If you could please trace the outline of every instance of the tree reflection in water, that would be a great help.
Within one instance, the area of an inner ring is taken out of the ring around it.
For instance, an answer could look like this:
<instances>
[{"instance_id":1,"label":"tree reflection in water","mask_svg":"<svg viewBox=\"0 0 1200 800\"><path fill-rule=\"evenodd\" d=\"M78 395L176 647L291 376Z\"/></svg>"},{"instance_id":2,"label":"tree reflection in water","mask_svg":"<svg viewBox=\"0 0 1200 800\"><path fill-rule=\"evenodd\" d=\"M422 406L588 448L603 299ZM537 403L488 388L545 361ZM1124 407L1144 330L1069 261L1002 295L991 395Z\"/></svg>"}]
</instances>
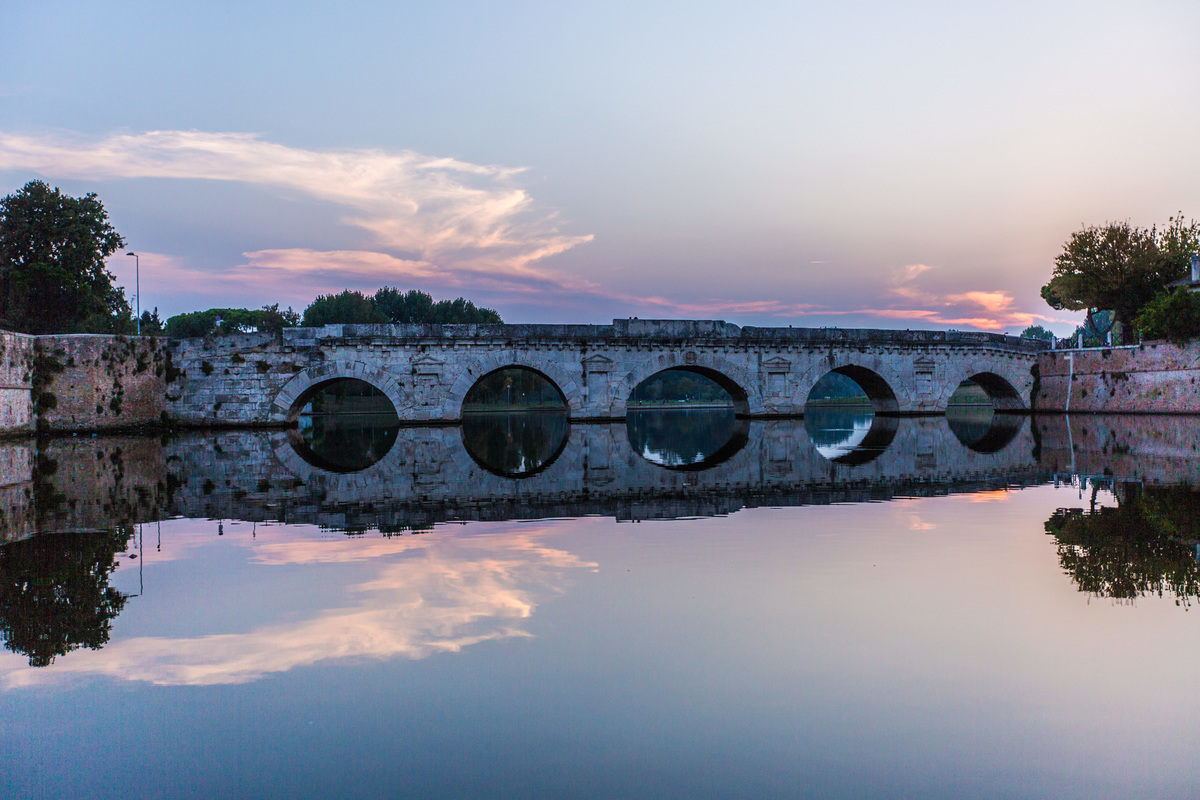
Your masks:
<instances>
[{"instance_id":1,"label":"tree reflection in water","mask_svg":"<svg viewBox=\"0 0 1200 800\"><path fill-rule=\"evenodd\" d=\"M898 429L898 420L894 417L879 416L869 409L822 407L811 405L806 408L803 422L813 444L820 454L831 461L853 466L863 464L875 459L890 445Z\"/></svg>"},{"instance_id":2,"label":"tree reflection in water","mask_svg":"<svg viewBox=\"0 0 1200 800\"><path fill-rule=\"evenodd\" d=\"M30 666L47 667L56 657L82 647L100 650L109 640L111 623L124 607L126 597L108 585L116 554L124 549L132 534L131 527L123 526L109 531L45 534L0 546L0 636L9 650L28 656Z\"/></svg>"},{"instance_id":3,"label":"tree reflection in water","mask_svg":"<svg viewBox=\"0 0 1200 800\"><path fill-rule=\"evenodd\" d=\"M519 478L536 474L551 464L562 451L566 443L569 429L566 411L464 413L462 421L462 439L465 448L474 460L490 472L507 477Z\"/></svg>"},{"instance_id":4,"label":"tree reflection in water","mask_svg":"<svg viewBox=\"0 0 1200 800\"><path fill-rule=\"evenodd\" d=\"M1192 600L1200 597L1200 565L1197 561L1197 542L1200 538L1200 494L1189 487L1144 488L1137 484L1122 484L1117 487L1118 506L1114 508L1059 509L1045 522L1045 531L1057 539L1059 563L1081 590L1098 597L1128 600L1147 595L1174 595L1176 604L1190 606Z\"/></svg>"},{"instance_id":5,"label":"tree reflection in water","mask_svg":"<svg viewBox=\"0 0 1200 800\"><path fill-rule=\"evenodd\" d=\"M738 419L733 408L675 409L653 409L631 410L627 415L627 431L630 444L634 451L650 462L672 469L704 469L721 463L739 451L748 442L748 423Z\"/></svg>"}]
</instances>

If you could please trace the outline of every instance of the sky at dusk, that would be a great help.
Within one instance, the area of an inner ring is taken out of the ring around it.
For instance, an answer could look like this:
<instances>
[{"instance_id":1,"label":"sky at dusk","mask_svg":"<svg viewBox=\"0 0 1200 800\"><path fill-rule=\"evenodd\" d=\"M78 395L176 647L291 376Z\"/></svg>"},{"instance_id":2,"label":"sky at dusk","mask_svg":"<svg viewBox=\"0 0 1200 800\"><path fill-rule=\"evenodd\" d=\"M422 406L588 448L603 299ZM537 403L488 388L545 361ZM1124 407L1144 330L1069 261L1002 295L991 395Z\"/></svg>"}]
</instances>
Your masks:
<instances>
[{"instance_id":1,"label":"sky at dusk","mask_svg":"<svg viewBox=\"0 0 1200 800\"><path fill-rule=\"evenodd\" d=\"M51 2L0 4L0 195L38 177L73 194L96 192L141 262L142 305L167 315L217 306L307 305L317 293L392 285L493 306L510 322L603 322L625 316L718 318L742 324L1017 330L1036 322L1068 333L1080 316L1049 310L1038 294L1065 239L1082 225L1121 219L1148 226L1179 212L1200 218L1200 5L1194 2L882 3L609 3L167 3ZM110 262L121 284L133 288L133 258Z\"/></svg>"}]
</instances>

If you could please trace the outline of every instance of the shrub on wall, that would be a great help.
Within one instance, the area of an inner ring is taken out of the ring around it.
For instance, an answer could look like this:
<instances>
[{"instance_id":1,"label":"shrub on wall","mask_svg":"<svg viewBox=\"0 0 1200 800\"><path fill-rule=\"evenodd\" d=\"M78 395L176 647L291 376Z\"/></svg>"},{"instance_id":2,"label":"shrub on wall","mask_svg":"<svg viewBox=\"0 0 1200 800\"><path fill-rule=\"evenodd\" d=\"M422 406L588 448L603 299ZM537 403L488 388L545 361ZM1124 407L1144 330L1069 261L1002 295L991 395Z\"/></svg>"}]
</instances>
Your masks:
<instances>
[{"instance_id":1,"label":"shrub on wall","mask_svg":"<svg viewBox=\"0 0 1200 800\"><path fill-rule=\"evenodd\" d=\"M1200 294L1184 290L1175 290L1161 293L1153 298L1139 313L1137 319L1137 327L1143 339L1167 339L1178 344L1200 337Z\"/></svg>"}]
</instances>

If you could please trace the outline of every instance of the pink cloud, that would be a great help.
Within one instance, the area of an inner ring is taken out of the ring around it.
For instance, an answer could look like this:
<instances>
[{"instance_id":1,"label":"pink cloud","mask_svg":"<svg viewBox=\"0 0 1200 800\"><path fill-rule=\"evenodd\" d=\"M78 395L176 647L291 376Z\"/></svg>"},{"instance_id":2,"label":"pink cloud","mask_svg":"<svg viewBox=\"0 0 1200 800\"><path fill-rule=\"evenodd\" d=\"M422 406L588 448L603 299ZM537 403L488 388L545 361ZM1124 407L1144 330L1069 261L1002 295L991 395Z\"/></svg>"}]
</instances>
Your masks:
<instances>
[{"instance_id":1,"label":"pink cloud","mask_svg":"<svg viewBox=\"0 0 1200 800\"><path fill-rule=\"evenodd\" d=\"M326 251L285 246L244 252L244 262L215 270L192 268L178 255L141 253L158 284L192 287L191 295L220 305L251 294L303 308L315 295L350 288L370 291L382 285L418 286L439 297L463 294L486 305L536 306L568 313L609 307L619 314L670 316L804 318L850 316L996 330L1020 328L1038 321L1061 321L1036 313L1018 310L1007 292L975 289L945 294L926 291L916 284L935 267L921 263L903 265L876 290L877 297L857 308L833 307L819 303L745 297L676 298L641 295L554 270L545 262L591 240L593 236L563 233L556 212L539 206L519 183L523 168L480 164L403 150L354 149L310 150L273 143L252 134L191 131L156 131L92 139L60 136L24 136L0 133L0 169L33 169L48 175L89 178L159 178L244 182L333 203L344 209L343 223L364 233L362 247ZM127 276L129 269L122 260L113 268Z\"/></svg>"},{"instance_id":2,"label":"pink cloud","mask_svg":"<svg viewBox=\"0 0 1200 800\"><path fill-rule=\"evenodd\" d=\"M387 250L416 253L423 259L475 260L516 269L592 240L593 236L561 234L554 212L536 207L530 195L514 182L522 168L472 164L454 159L433 157L408 150L388 151L369 149L314 151L267 142L252 134L191 131L155 131L133 135L114 135L98 140L48 136L34 137L0 133L0 169L32 169L49 175L92 178L161 178L228 181L270 186L341 205L349 211L342 222L368 232L376 244Z\"/></svg>"}]
</instances>

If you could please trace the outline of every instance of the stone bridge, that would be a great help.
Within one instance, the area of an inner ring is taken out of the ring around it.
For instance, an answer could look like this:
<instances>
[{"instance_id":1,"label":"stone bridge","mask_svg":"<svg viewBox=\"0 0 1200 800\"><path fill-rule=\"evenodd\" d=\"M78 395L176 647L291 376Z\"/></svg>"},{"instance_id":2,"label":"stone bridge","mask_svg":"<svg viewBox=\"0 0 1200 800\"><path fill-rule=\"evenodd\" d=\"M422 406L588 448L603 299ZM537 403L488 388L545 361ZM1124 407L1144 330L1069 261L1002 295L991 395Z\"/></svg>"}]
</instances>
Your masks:
<instances>
[{"instance_id":1,"label":"stone bridge","mask_svg":"<svg viewBox=\"0 0 1200 800\"><path fill-rule=\"evenodd\" d=\"M908 415L944 413L948 399L963 380L972 379L987 391L998 411L1026 411L1034 387L1033 368L1043 343L1009 336L974 332L741 327L719 321L629 319L606 325L340 325L171 342L167 382L168 416L182 423L201 425L283 425L293 420L309 395L330 382L351 378L372 384L389 398L403 421L452 422L461 420L464 397L479 379L501 368L520 367L540 373L559 389L573 421L624 418L630 394L644 380L666 369L684 369L712 378L730 394L740 415L752 417L801 415L813 384L832 370L852 378L870 398L876 413Z\"/></svg>"}]
</instances>

